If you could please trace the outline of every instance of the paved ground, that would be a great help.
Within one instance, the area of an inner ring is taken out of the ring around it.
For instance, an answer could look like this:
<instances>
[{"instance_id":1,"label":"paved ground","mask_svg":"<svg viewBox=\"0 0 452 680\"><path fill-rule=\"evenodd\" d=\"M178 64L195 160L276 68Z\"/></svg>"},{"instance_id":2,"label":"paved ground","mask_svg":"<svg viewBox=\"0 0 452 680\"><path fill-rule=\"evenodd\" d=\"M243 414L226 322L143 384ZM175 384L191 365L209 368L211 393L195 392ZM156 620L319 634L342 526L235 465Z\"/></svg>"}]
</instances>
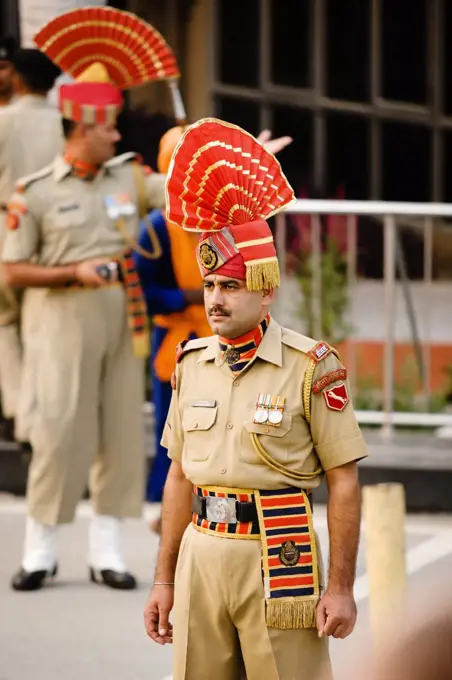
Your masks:
<instances>
[{"instance_id":1,"label":"paved ground","mask_svg":"<svg viewBox=\"0 0 452 680\"><path fill-rule=\"evenodd\" d=\"M126 550L130 567L140 578L140 589L132 593L115 592L88 583L85 562L89 506L81 504L76 523L62 530L60 536L60 575L53 586L36 593L15 593L9 590L8 580L19 562L23 531L24 501L4 496L0 500L0 680L140 680L161 680L171 675L171 649L154 646L144 635L141 612L151 582L158 541L148 530L144 521L128 522ZM426 583L449 584L452 571L452 516L436 516L407 517L407 561L410 578L409 598L415 604ZM356 592L359 608L359 623L353 636L345 641L333 641L331 648L333 661L337 676L349 669L351 661L364 653L369 641L367 582L365 571L365 547L363 541L359 556ZM325 555L327 551L327 534L324 507L317 506L315 512L317 527Z\"/></svg>"}]
</instances>

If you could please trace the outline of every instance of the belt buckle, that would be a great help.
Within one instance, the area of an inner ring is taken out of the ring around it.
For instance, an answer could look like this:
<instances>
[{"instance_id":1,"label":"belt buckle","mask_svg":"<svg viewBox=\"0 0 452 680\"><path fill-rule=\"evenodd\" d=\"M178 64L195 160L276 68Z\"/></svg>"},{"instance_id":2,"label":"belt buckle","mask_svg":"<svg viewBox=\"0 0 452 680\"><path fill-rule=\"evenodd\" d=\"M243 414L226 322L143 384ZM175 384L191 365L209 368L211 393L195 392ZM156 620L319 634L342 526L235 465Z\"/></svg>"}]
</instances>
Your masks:
<instances>
[{"instance_id":1,"label":"belt buckle","mask_svg":"<svg viewBox=\"0 0 452 680\"><path fill-rule=\"evenodd\" d=\"M236 503L236 498L222 498L209 496L205 498L206 502L206 516L208 521L230 524L237 524Z\"/></svg>"}]
</instances>

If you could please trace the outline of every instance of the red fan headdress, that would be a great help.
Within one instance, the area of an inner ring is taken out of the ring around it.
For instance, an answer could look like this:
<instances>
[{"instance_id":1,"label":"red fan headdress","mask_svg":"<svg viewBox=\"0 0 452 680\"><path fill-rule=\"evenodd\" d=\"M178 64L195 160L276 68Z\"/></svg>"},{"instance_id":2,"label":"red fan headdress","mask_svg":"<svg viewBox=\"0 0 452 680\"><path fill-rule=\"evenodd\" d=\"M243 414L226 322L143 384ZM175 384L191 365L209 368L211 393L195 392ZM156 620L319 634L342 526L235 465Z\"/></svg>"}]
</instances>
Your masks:
<instances>
[{"instance_id":1,"label":"red fan headdress","mask_svg":"<svg viewBox=\"0 0 452 680\"><path fill-rule=\"evenodd\" d=\"M122 90L155 80L169 80L177 91L177 80L180 75L174 55L160 33L150 25L132 14L109 7L87 7L69 11L57 17L44 26L35 37L36 44L56 65L76 79L75 83L60 86L60 107L64 117L75 121L89 124L100 123L113 123L123 104Z\"/></svg>"},{"instance_id":2,"label":"red fan headdress","mask_svg":"<svg viewBox=\"0 0 452 680\"><path fill-rule=\"evenodd\" d=\"M279 162L251 135L239 127L214 118L206 118L189 127L180 140L173 154L166 183L167 219L186 230L202 232L197 251L197 258L203 276L213 273L246 280L248 290L260 290L280 286L279 267L272 233L266 220L295 200L294 193L281 169Z\"/></svg>"}]
</instances>

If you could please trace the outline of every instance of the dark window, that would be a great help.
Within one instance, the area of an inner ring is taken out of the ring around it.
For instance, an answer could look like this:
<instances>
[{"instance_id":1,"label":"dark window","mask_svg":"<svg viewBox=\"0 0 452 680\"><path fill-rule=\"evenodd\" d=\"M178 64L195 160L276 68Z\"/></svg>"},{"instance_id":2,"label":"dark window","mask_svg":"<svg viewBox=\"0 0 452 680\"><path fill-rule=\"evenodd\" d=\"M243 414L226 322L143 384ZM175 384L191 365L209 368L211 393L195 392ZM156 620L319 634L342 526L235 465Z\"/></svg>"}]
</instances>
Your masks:
<instances>
[{"instance_id":1,"label":"dark window","mask_svg":"<svg viewBox=\"0 0 452 680\"><path fill-rule=\"evenodd\" d=\"M371 13L370 0L327 0L326 7L327 24L326 29L327 71L327 95L333 98L357 101L368 101L370 96L370 62L371 44L370 37Z\"/></svg>"},{"instance_id":2,"label":"dark window","mask_svg":"<svg viewBox=\"0 0 452 680\"><path fill-rule=\"evenodd\" d=\"M444 112L447 115L452 115L452 2L444 2L444 17L442 29L443 33L443 90Z\"/></svg>"},{"instance_id":3,"label":"dark window","mask_svg":"<svg viewBox=\"0 0 452 680\"><path fill-rule=\"evenodd\" d=\"M330 112L327 116L327 155L326 160L327 188L328 196L335 197L338 191L343 191L343 197L350 200L369 199L370 156L369 149L370 134L369 129L370 123L367 118Z\"/></svg>"},{"instance_id":4,"label":"dark window","mask_svg":"<svg viewBox=\"0 0 452 680\"><path fill-rule=\"evenodd\" d=\"M382 126L382 200L409 201L419 202L431 200L431 131L428 127L404 123L385 122Z\"/></svg>"},{"instance_id":5,"label":"dark window","mask_svg":"<svg viewBox=\"0 0 452 680\"><path fill-rule=\"evenodd\" d=\"M296 195L301 195L304 189L310 191L312 187L311 172L313 157L312 141L313 137L313 116L312 112L286 106L274 106L272 110L272 132L274 137L288 135L293 138L293 143L277 155L286 175L294 190Z\"/></svg>"},{"instance_id":6,"label":"dark window","mask_svg":"<svg viewBox=\"0 0 452 680\"><path fill-rule=\"evenodd\" d=\"M381 44L382 54L381 77L381 94L385 99L423 104L427 102L427 13L425 0L381 0Z\"/></svg>"},{"instance_id":7,"label":"dark window","mask_svg":"<svg viewBox=\"0 0 452 680\"><path fill-rule=\"evenodd\" d=\"M260 132L259 125L259 106L256 102L240 99L228 97L216 97L215 104L216 116L228 122L238 125L255 136Z\"/></svg>"},{"instance_id":8,"label":"dark window","mask_svg":"<svg viewBox=\"0 0 452 680\"><path fill-rule=\"evenodd\" d=\"M218 0L218 17L217 32L219 56L219 80L227 84L250 86L257 86L259 82L259 56L260 34L260 5L259 0L245 0L245 6L243 0Z\"/></svg>"},{"instance_id":9,"label":"dark window","mask_svg":"<svg viewBox=\"0 0 452 680\"><path fill-rule=\"evenodd\" d=\"M443 200L452 203L452 130L448 130L443 133L443 151L444 155L443 172Z\"/></svg>"},{"instance_id":10,"label":"dark window","mask_svg":"<svg viewBox=\"0 0 452 680\"><path fill-rule=\"evenodd\" d=\"M282 85L297 87L308 87L311 83L311 70L310 49L312 32L311 27L311 0L271 0L270 24L271 28L271 78L274 83Z\"/></svg>"}]
</instances>

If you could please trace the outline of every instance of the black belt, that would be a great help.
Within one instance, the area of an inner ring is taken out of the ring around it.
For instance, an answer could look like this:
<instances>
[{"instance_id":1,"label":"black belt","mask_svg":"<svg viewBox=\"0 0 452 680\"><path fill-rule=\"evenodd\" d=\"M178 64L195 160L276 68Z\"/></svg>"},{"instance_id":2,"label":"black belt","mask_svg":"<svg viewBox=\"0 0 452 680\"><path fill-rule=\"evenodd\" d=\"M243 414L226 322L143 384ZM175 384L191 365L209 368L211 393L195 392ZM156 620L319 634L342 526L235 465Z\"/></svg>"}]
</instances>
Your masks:
<instances>
[{"instance_id":1,"label":"black belt","mask_svg":"<svg viewBox=\"0 0 452 680\"><path fill-rule=\"evenodd\" d=\"M258 522L258 516L256 506L254 502L241 502L237 500L235 502L235 508L236 520L241 523L250 522ZM201 497L196 494L193 494L192 505L192 512L197 514L201 519L207 519L207 502L206 497Z\"/></svg>"},{"instance_id":2,"label":"black belt","mask_svg":"<svg viewBox=\"0 0 452 680\"><path fill-rule=\"evenodd\" d=\"M258 515L256 505L254 501L250 502L242 502L235 499L235 515L236 521L242 523L249 522L258 523ZM192 512L197 514L202 519L209 519L207 513L207 497L201 497L194 493L192 497ZM312 495L310 491L306 491L312 510L313 503L312 502Z\"/></svg>"}]
</instances>

